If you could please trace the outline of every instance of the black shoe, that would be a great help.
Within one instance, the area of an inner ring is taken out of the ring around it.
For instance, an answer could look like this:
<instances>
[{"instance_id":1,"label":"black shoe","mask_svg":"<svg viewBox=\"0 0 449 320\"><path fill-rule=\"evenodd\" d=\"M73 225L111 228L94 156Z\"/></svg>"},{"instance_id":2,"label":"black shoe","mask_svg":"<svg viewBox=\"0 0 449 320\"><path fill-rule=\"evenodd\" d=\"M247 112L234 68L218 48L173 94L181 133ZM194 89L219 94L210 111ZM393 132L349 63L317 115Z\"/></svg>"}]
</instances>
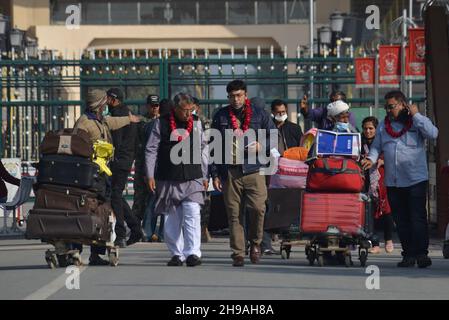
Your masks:
<instances>
[{"instance_id":1,"label":"black shoe","mask_svg":"<svg viewBox=\"0 0 449 320\"><path fill-rule=\"evenodd\" d=\"M141 232L131 232L129 239L126 241L126 245L129 246L135 243L139 242L143 240L144 236L143 232L139 231Z\"/></svg>"},{"instance_id":2,"label":"black shoe","mask_svg":"<svg viewBox=\"0 0 449 320\"><path fill-rule=\"evenodd\" d=\"M181 257L176 255L171 258L171 259L167 264L167 266L182 266L183 264L183 263L180 258Z\"/></svg>"},{"instance_id":3,"label":"black shoe","mask_svg":"<svg viewBox=\"0 0 449 320\"><path fill-rule=\"evenodd\" d=\"M114 241L114 245L117 247L122 248L126 248L127 244L126 240L122 238L118 238Z\"/></svg>"},{"instance_id":4,"label":"black shoe","mask_svg":"<svg viewBox=\"0 0 449 320\"><path fill-rule=\"evenodd\" d=\"M91 255L89 258L89 265L92 266L103 266L111 264L107 261L101 258L100 256L96 255Z\"/></svg>"},{"instance_id":5,"label":"black shoe","mask_svg":"<svg viewBox=\"0 0 449 320\"><path fill-rule=\"evenodd\" d=\"M403 257L403 260L397 264L397 267L401 267L403 268L410 267L414 267L416 263L416 259L415 258L407 257Z\"/></svg>"},{"instance_id":6,"label":"black shoe","mask_svg":"<svg viewBox=\"0 0 449 320\"><path fill-rule=\"evenodd\" d=\"M196 266L201 265L202 261L201 260L198 256L195 255L191 255L187 257L186 261L186 265L192 267Z\"/></svg>"},{"instance_id":7,"label":"black shoe","mask_svg":"<svg viewBox=\"0 0 449 320\"><path fill-rule=\"evenodd\" d=\"M432 265L432 262L430 258L426 255L421 255L423 256L418 256L416 260L417 260L417 264L419 268L424 268L428 267Z\"/></svg>"}]
</instances>

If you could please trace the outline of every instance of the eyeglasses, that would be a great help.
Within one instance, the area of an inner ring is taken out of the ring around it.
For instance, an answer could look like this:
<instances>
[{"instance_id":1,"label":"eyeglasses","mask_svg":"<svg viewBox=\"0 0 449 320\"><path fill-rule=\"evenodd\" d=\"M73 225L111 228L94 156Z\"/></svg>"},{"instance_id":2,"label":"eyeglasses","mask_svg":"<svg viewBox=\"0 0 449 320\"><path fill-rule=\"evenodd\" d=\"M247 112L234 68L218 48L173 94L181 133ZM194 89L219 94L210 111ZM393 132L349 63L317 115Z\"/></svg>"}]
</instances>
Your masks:
<instances>
[{"instance_id":1,"label":"eyeglasses","mask_svg":"<svg viewBox=\"0 0 449 320\"><path fill-rule=\"evenodd\" d=\"M390 111L396 108L399 103L395 104L391 104L385 105L385 109L388 111Z\"/></svg>"}]
</instances>

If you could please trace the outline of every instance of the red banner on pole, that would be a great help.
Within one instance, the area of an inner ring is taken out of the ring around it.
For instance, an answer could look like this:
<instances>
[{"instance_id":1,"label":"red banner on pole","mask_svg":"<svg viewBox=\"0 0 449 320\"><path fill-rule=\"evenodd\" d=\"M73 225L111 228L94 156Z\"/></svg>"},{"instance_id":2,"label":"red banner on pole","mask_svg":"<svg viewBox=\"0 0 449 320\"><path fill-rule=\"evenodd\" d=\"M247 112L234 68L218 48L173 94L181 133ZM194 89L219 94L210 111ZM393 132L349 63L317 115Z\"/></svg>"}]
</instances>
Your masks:
<instances>
[{"instance_id":1,"label":"red banner on pole","mask_svg":"<svg viewBox=\"0 0 449 320\"><path fill-rule=\"evenodd\" d=\"M413 58L411 54L411 50L410 46L406 46L406 74L405 79L408 80L424 80L426 75L425 64L424 62L412 62L411 59Z\"/></svg>"},{"instance_id":2,"label":"red banner on pole","mask_svg":"<svg viewBox=\"0 0 449 320\"><path fill-rule=\"evenodd\" d=\"M410 62L425 62L425 37L424 28L413 28L409 29L409 36L410 56Z\"/></svg>"},{"instance_id":3,"label":"red banner on pole","mask_svg":"<svg viewBox=\"0 0 449 320\"><path fill-rule=\"evenodd\" d=\"M400 85L401 69L401 45L393 45L389 46L385 45L383 46L379 46L379 85L382 87L397 87Z\"/></svg>"},{"instance_id":4,"label":"red banner on pole","mask_svg":"<svg viewBox=\"0 0 449 320\"><path fill-rule=\"evenodd\" d=\"M374 86L375 78L375 58L356 58L355 61L356 83L356 88L371 88Z\"/></svg>"}]
</instances>

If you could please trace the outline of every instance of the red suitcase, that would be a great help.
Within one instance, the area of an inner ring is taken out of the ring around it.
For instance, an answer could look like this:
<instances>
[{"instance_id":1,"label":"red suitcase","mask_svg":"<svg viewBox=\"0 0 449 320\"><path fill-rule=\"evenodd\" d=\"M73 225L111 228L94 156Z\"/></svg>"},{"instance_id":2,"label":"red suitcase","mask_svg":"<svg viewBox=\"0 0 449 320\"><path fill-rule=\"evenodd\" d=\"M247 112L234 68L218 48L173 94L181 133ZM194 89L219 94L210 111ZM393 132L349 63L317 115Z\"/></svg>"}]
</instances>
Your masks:
<instances>
[{"instance_id":1,"label":"red suitcase","mask_svg":"<svg viewBox=\"0 0 449 320\"><path fill-rule=\"evenodd\" d=\"M365 204L360 194L354 193L347 194L337 193L304 193L302 201L302 211L300 225L301 232L306 233L319 233L326 232L329 226L337 227L341 232L353 235L363 234L365 226Z\"/></svg>"}]
</instances>

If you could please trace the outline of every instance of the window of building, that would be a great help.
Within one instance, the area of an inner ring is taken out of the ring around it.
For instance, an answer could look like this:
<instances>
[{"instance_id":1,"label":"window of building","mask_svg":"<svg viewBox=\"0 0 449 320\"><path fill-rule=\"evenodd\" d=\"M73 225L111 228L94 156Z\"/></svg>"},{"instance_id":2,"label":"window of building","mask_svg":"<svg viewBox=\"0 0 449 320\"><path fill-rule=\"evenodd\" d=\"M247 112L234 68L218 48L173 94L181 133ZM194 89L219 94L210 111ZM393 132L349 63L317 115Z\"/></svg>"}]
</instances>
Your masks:
<instances>
[{"instance_id":1,"label":"window of building","mask_svg":"<svg viewBox=\"0 0 449 320\"><path fill-rule=\"evenodd\" d=\"M227 1L228 7L228 24L240 25L253 24L255 23L255 8L254 1Z\"/></svg>"},{"instance_id":2,"label":"window of building","mask_svg":"<svg viewBox=\"0 0 449 320\"><path fill-rule=\"evenodd\" d=\"M225 1L217 0L201 0L203 1L198 1L199 5L199 24L217 24L222 25L226 24L226 8Z\"/></svg>"},{"instance_id":3,"label":"window of building","mask_svg":"<svg viewBox=\"0 0 449 320\"><path fill-rule=\"evenodd\" d=\"M284 24L286 20L284 15L285 15L286 1L257 1L257 24Z\"/></svg>"},{"instance_id":4,"label":"window of building","mask_svg":"<svg viewBox=\"0 0 449 320\"><path fill-rule=\"evenodd\" d=\"M89 24L94 25L105 24L109 24L110 20L109 3L108 1L98 1L91 2L93 1L81 1L81 24Z\"/></svg>"},{"instance_id":5,"label":"window of building","mask_svg":"<svg viewBox=\"0 0 449 320\"><path fill-rule=\"evenodd\" d=\"M128 1L130 2L122 1L110 1L111 19L111 24L116 25L120 25L139 24L138 17L138 3L134 1Z\"/></svg>"}]
</instances>

